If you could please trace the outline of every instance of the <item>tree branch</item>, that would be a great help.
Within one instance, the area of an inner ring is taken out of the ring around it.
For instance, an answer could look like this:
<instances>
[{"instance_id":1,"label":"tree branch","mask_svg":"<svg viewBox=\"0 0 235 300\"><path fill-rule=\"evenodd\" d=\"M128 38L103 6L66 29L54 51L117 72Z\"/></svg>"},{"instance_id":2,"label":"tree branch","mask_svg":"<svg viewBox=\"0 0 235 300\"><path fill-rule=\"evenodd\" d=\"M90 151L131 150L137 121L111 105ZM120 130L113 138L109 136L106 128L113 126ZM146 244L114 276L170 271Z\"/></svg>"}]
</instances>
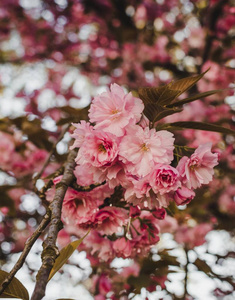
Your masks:
<instances>
[{"instance_id":1,"label":"tree branch","mask_svg":"<svg viewBox=\"0 0 235 300\"><path fill-rule=\"evenodd\" d=\"M68 130L70 126L70 124L64 128L61 133L57 141L53 146L46 160L43 165L42 169L39 172L34 178L34 180L33 178L34 184L35 184L37 180L41 177L45 169L49 163L52 155L53 155L56 148L58 144L63 138L66 132L68 132Z\"/></svg>"},{"instance_id":2,"label":"tree branch","mask_svg":"<svg viewBox=\"0 0 235 300\"><path fill-rule=\"evenodd\" d=\"M188 291L187 287L188 285L188 268L189 260L188 253L188 249L185 248L186 262L184 269L185 271L184 287L184 292L183 299L187 299Z\"/></svg>"},{"instance_id":3,"label":"tree branch","mask_svg":"<svg viewBox=\"0 0 235 300\"><path fill-rule=\"evenodd\" d=\"M36 230L32 235L27 241L23 250L18 260L9 274L7 278L3 281L1 286L0 287L0 296L2 293L10 283L15 275L18 271L23 265L27 256L35 242L50 222L50 211L48 211L44 217Z\"/></svg>"},{"instance_id":4,"label":"tree branch","mask_svg":"<svg viewBox=\"0 0 235 300\"><path fill-rule=\"evenodd\" d=\"M75 162L75 158L77 154L75 150L74 150L69 153L65 167L64 174L62 179L56 186L56 190L54 198L49 207L51 214L51 222L49 226L48 234L43 244L42 261L42 265L37 275L36 280L36 284L31 300L39 300L43 298L45 294L45 290L50 272L54 264L55 260L59 254L59 252L56 246L56 242L57 236L61 226L61 212L63 200L66 192L71 183L74 179L73 171L76 164Z\"/></svg>"},{"instance_id":5,"label":"tree branch","mask_svg":"<svg viewBox=\"0 0 235 300\"><path fill-rule=\"evenodd\" d=\"M227 5L228 0L220 0L212 7L210 12L208 17L208 15L207 14L208 22L208 33L206 39L206 43L202 59L202 65L207 61L210 55L211 50L213 41L215 39L216 35L215 31L217 22L223 11L223 7L226 3ZM200 72L201 70L199 70L199 74ZM201 69L201 65L200 68Z\"/></svg>"},{"instance_id":6,"label":"tree branch","mask_svg":"<svg viewBox=\"0 0 235 300\"><path fill-rule=\"evenodd\" d=\"M91 191L97 187L104 185L107 182L105 181L101 182L103 183L98 183L92 184L88 186L82 186L78 185L74 180L70 185L70 187L71 187L75 190L79 192L87 192Z\"/></svg>"}]
</instances>

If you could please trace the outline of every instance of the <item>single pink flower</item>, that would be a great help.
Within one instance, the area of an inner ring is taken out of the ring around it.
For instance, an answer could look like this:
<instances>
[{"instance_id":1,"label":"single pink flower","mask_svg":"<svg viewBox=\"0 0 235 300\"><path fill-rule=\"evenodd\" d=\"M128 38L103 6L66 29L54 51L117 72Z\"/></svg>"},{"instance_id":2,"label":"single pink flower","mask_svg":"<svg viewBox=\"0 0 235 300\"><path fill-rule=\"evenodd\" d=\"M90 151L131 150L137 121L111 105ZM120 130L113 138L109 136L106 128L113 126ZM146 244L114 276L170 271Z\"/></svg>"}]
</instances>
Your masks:
<instances>
[{"instance_id":1,"label":"single pink flower","mask_svg":"<svg viewBox=\"0 0 235 300\"><path fill-rule=\"evenodd\" d=\"M113 244L113 248L117 256L117 257L121 257L126 258L131 256L132 250L132 246L130 241L125 239L124 237L117 239Z\"/></svg>"},{"instance_id":2,"label":"single pink flower","mask_svg":"<svg viewBox=\"0 0 235 300\"><path fill-rule=\"evenodd\" d=\"M76 127L76 128L72 134L71 133L71 137L75 139L74 143L70 148L70 149L79 148L81 147L87 135L88 135L93 132L93 127L88 123L86 121L82 120L81 122L77 124L73 123L72 125Z\"/></svg>"},{"instance_id":3,"label":"single pink flower","mask_svg":"<svg viewBox=\"0 0 235 300\"><path fill-rule=\"evenodd\" d=\"M208 184L212 179L214 172L213 168L218 164L218 153L211 153L211 143L206 143L208 144L201 145L197 148L190 158L186 157L187 156L182 157L178 164L177 169L181 175L182 181L189 189L194 188L194 189L199 187L203 184Z\"/></svg>"},{"instance_id":4,"label":"single pink flower","mask_svg":"<svg viewBox=\"0 0 235 300\"><path fill-rule=\"evenodd\" d=\"M110 88L112 92L105 92L100 95L95 97L92 102L89 112L90 121L96 123L95 127L111 133L119 137L125 135L125 127L130 124L135 124L140 120L142 111L143 111L144 107L142 100L134 97L131 93L125 94L123 90L120 86L116 84L112 84Z\"/></svg>"},{"instance_id":5,"label":"single pink flower","mask_svg":"<svg viewBox=\"0 0 235 300\"><path fill-rule=\"evenodd\" d=\"M83 243L84 243L87 248L91 248L92 249L91 252L92 255L97 252L98 253L98 257L103 261L107 261L111 259L113 259L113 252L112 243L107 237L103 237L97 232L99 231L92 230L86 238L85 238Z\"/></svg>"},{"instance_id":6,"label":"single pink flower","mask_svg":"<svg viewBox=\"0 0 235 300\"><path fill-rule=\"evenodd\" d=\"M187 188L183 186L176 190L176 192L174 194L174 200L177 205L184 205L189 203L195 196L195 192L190 189Z\"/></svg>"},{"instance_id":7,"label":"single pink flower","mask_svg":"<svg viewBox=\"0 0 235 300\"><path fill-rule=\"evenodd\" d=\"M162 195L176 190L181 186L181 182L179 180L179 174L177 170L171 166L169 165L157 164L152 172L150 176L150 184L153 190L156 194L159 193Z\"/></svg>"},{"instance_id":8,"label":"single pink flower","mask_svg":"<svg viewBox=\"0 0 235 300\"><path fill-rule=\"evenodd\" d=\"M108 206L101 209L94 215L93 220L95 226L97 226L97 230L98 230L104 234L112 234L118 231L120 231L122 226L127 224L128 220L128 214L126 210L122 208L112 206Z\"/></svg>"},{"instance_id":9,"label":"single pink flower","mask_svg":"<svg viewBox=\"0 0 235 300\"><path fill-rule=\"evenodd\" d=\"M84 142L79 150L76 160L77 164L89 164L95 167L107 167L112 165L116 158L118 154L118 143L117 139L113 134L99 130L94 130L92 134L89 134L86 138Z\"/></svg>"},{"instance_id":10,"label":"single pink flower","mask_svg":"<svg viewBox=\"0 0 235 300\"><path fill-rule=\"evenodd\" d=\"M173 150L174 148L173 143L174 141L173 134L167 131L162 131L156 132L155 128L150 130L147 126L145 129L137 125L127 128L127 135L121 140L119 154L121 160L127 165L127 169L134 174L141 176L145 176L151 172L153 167L157 163L164 163L168 164L172 161L173 157Z\"/></svg>"}]
</instances>

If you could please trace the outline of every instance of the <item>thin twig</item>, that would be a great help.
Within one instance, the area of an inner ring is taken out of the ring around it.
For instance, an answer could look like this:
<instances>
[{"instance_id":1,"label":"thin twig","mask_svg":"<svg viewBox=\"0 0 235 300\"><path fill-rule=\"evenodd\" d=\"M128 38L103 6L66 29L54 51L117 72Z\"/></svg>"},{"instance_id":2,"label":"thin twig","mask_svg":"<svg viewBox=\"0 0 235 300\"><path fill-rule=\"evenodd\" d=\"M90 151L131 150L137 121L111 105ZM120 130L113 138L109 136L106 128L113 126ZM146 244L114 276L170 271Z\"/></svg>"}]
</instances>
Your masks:
<instances>
[{"instance_id":1,"label":"thin twig","mask_svg":"<svg viewBox=\"0 0 235 300\"><path fill-rule=\"evenodd\" d=\"M56 242L57 236L61 226L61 212L63 200L66 192L71 183L74 179L73 171L76 165L75 160L76 154L78 153L74 150L69 153L67 160L65 164L65 168L62 180L56 185L56 190L54 198L52 202L49 207L51 211L51 222L49 226L48 234L43 244L42 261L42 265L36 277L36 283L34 291L31 300L41 300L44 296L47 283L50 272L55 262L55 260L59 254L58 248L56 246Z\"/></svg>"},{"instance_id":2,"label":"thin twig","mask_svg":"<svg viewBox=\"0 0 235 300\"><path fill-rule=\"evenodd\" d=\"M184 294L183 299L186 299L188 294L188 270L189 260L188 253L188 249L185 248L186 262L185 266L184 267L185 274L184 285Z\"/></svg>"},{"instance_id":3,"label":"thin twig","mask_svg":"<svg viewBox=\"0 0 235 300\"><path fill-rule=\"evenodd\" d=\"M64 128L61 133L57 141L53 146L47 158L38 174L34 177L34 183L36 183L36 182L42 175L45 169L49 163L52 155L53 155L56 148L58 144L63 138L66 132L68 132L68 130L70 126L70 124Z\"/></svg>"},{"instance_id":4,"label":"thin twig","mask_svg":"<svg viewBox=\"0 0 235 300\"><path fill-rule=\"evenodd\" d=\"M35 242L50 222L50 211L47 211L46 215L44 217L36 230L32 235L26 242L25 246L18 260L11 271L10 272L7 278L3 281L1 286L0 287L0 296L6 288L10 283L15 275L18 271L23 265L27 256Z\"/></svg>"},{"instance_id":5,"label":"thin twig","mask_svg":"<svg viewBox=\"0 0 235 300\"><path fill-rule=\"evenodd\" d=\"M227 5L228 0L219 0L211 9L211 10L207 16L208 22L208 27L207 25L208 33L206 38L206 42L202 58L202 64L199 68L199 73L201 72L201 68L203 64L207 61L210 56L212 45L213 42L216 37L216 26L217 22L223 11L223 7L226 3Z\"/></svg>"},{"instance_id":6,"label":"thin twig","mask_svg":"<svg viewBox=\"0 0 235 300\"><path fill-rule=\"evenodd\" d=\"M88 186L82 186L78 185L75 181L73 181L70 186L71 187L75 190L79 192L87 192L91 191L97 187L104 185L107 182L105 181L101 182L103 183L98 183L92 184Z\"/></svg>"}]
</instances>

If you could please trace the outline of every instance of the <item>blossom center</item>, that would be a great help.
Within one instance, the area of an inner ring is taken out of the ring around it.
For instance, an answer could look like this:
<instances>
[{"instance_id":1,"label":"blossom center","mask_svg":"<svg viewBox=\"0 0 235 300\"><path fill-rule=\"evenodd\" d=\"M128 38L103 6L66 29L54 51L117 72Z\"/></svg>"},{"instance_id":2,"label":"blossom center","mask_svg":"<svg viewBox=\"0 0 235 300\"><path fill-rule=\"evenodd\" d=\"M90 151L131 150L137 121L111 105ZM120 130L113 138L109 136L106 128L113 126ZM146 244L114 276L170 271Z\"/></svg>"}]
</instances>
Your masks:
<instances>
[{"instance_id":1,"label":"blossom center","mask_svg":"<svg viewBox=\"0 0 235 300\"><path fill-rule=\"evenodd\" d=\"M145 152L149 151L149 149L146 144L147 143L143 143L141 146L141 150Z\"/></svg>"},{"instance_id":2,"label":"blossom center","mask_svg":"<svg viewBox=\"0 0 235 300\"><path fill-rule=\"evenodd\" d=\"M112 109L111 114L116 114L120 112L116 109L114 110L113 111Z\"/></svg>"},{"instance_id":3,"label":"blossom center","mask_svg":"<svg viewBox=\"0 0 235 300\"><path fill-rule=\"evenodd\" d=\"M104 145L103 144L99 144L98 149L101 153L102 152L106 153L106 149Z\"/></svg>"},{"instance_id":4,"label":"blossom center","mask_svg":"<svg viewBox=\"0 0 235 300\"><path fill-rule=\"evenodd\" d=\"M199 166L199 162L198 159L195 159L191 161L190 165L190 169L193 171Z\"/></svg>"}]
</instances>

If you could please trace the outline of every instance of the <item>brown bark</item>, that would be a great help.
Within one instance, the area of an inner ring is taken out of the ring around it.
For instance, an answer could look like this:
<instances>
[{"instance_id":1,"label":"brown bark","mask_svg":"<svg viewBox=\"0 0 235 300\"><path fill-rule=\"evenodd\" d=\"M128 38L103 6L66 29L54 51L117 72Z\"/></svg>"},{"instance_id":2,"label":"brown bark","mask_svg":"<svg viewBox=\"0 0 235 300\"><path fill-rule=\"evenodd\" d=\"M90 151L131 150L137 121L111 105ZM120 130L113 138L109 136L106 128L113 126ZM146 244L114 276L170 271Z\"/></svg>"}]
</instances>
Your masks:
<instances>
[{"instance_id":1,"label":"brown bark","mask_svg":"<svg viewBox=\"0 0 235 300\"><path fill-rule=\"evenodd\" d=\"M64 197L67 190L71 183L73 182L74 178L73 169L74 171L75 163L76 151L71 151L68 156L67 162L65 163L65 167L63 177L59 184L56 185L56 190L54 198L52 202L49 207L51 214L51 222L49 226L48 234L43 244L42 261L42 265L37 275L35 288L31 300L39 300L43 298L45 294L46 287L49 275L59 252L56 246L56 241L58 233L61 227L61 210Z\"/></svg>"}]
</instances>

